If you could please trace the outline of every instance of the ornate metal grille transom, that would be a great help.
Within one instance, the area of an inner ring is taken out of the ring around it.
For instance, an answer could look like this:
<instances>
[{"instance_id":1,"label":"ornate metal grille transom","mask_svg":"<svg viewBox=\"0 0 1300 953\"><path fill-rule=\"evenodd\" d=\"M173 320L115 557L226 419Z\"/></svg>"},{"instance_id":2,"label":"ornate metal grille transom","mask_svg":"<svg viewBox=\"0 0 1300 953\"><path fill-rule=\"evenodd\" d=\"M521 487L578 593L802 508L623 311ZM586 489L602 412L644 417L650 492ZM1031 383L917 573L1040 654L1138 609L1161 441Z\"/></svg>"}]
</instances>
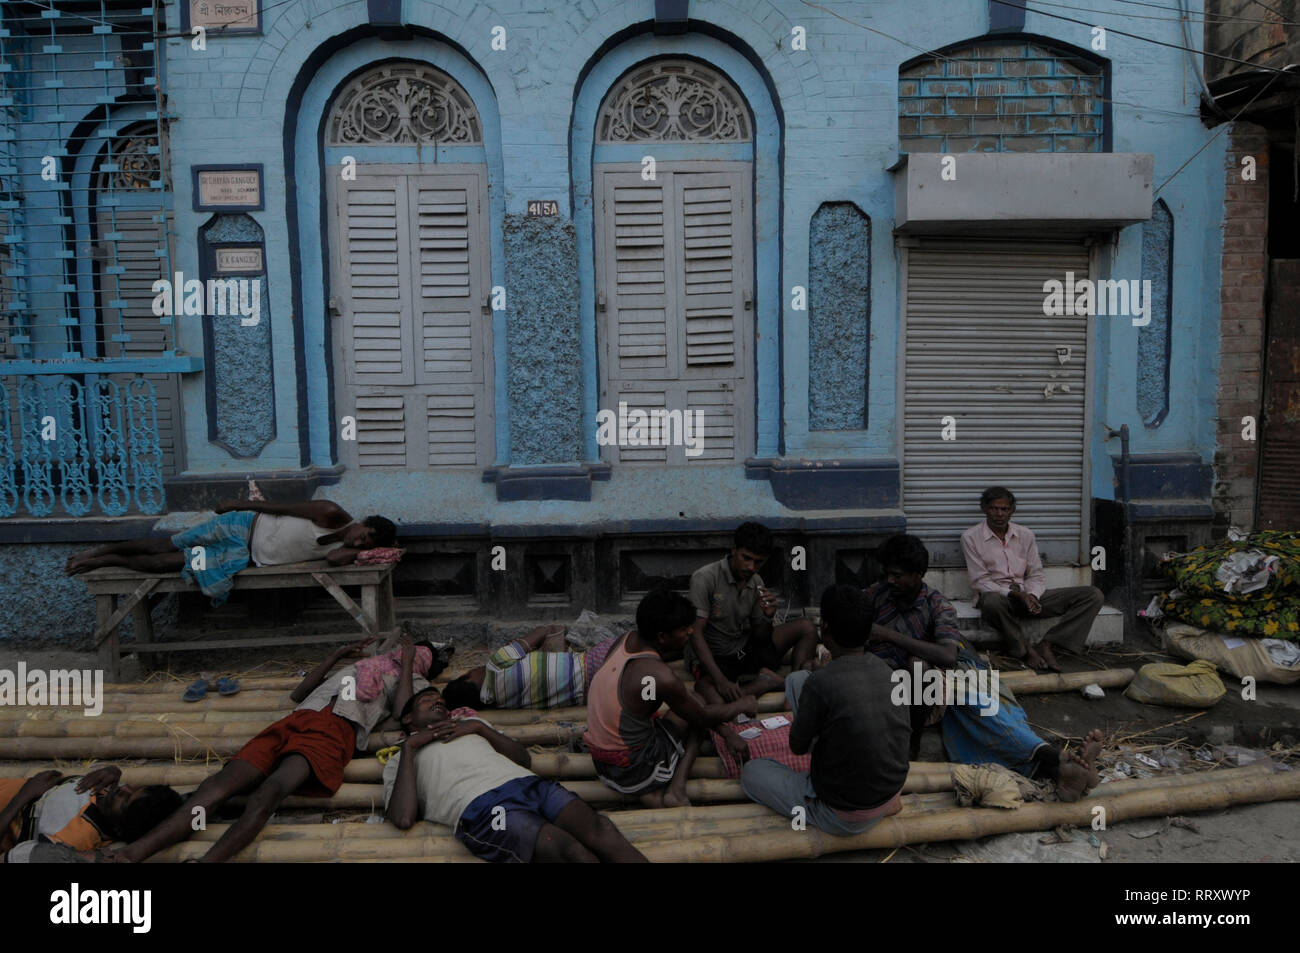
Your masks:
<instances>
[{"instance_id":1,"label":"ornate metal grille transom","mask_svg":"<svg viewBox=\"0 0 1300 953\"><path fill-rule=\"evenodd\" d=\"M100 171L99 189L126 190L151 189L153 183L160 180L162 173L160 157L157 152L158 136L151 134L130 134L126 137L117 139L113 141L111 161L116 167L115 171Z\"/></svg>"},{"instance_id":2,"label":"ornate metal grille transom","mask_svg":"<svg viewBox=\"0 0 1300 953\"><path fill-rule=\"evenodd\" d=\"M627 75L611 90L602 107L598 124L598 141L611 143L644 141L745 142L751 140L751 129L746 108L737 90L719 73L698 63L683 61L657 61Z\"/></svg>"},{"instance_id":3,"label":"ornate metal grille transom","mask_svg":"<svg viewBox=\"0 0 1300 953\"><path fill-rule=\"evenodd\" d=\"M331 145L372 145L417 144L421 145L478 144L482 142L480 119L470 97L461 86L444 73L428 65L416 63L393 63L377 67L354 79L337 97L328 126Z\"/></svg>"}]
</instances>

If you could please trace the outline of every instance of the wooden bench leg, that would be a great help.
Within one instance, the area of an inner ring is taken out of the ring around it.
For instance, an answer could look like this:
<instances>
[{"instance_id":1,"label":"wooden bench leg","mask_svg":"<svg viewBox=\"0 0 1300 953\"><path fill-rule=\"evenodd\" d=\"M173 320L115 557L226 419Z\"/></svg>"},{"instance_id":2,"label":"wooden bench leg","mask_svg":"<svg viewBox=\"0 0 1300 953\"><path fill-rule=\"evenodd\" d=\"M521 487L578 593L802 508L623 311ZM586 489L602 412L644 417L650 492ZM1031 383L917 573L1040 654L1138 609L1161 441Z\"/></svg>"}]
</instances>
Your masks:
<instances>
[{"instance_id":1,"label":"wooden bench leg","mask_svg":"<svg viewBox=\"0 0 1300 953\"><path fill-rule=\"evenodd\" d=\"M378 610L379 606L378 591L377 586L368 584L361 587L362 610L367 620L373 620L376 629L367 634L376 635L386 631L382 625Z\"/></svg>"},{"instance_id":2,"label":"wooden bench leg","mask_svg":"<svg viewBox=\"0 0 1300 953\"><path fill-rule=\"evenodd\" d=\"M377 625L373 611L368 613L358 606L347 594L326 572L311 572L312 576L356 621L367 635L374 635L377 631ZM373 589L373 586L363 586L363 601L367 600L367 591Z\"/></svg>"},{"instance_id":3,"label":"wooden bench leg","mask_svg":"<svg viewBox=\"0 0 1300 953\"><path fill-rule=\"evenodd\" d=\"M113 683L120 682L120 666L118 630L116 624L98 644L98 667L105 672L107 681ZM101 594L96 596L96 630L103 630L113 617L118 596L111 594Z\"/></svg>"},{"instance_id":4,"label":"wooden bench leg","mask_svg":"<svg viewBox=\"0 0 1300 953\"><path fill-rule=\"evenodd\" d=\"M143 598L132 610L132 617L136 640L137 644L152 644L154 640L151 614L148 598ZM146 673L153 670L152 658L153 653L142 652L137 654L140 664L141 671Z\"/></svg>"},{"instance_id":5,"label":"wooden bench leg","mask_svg":"<svg viewBox=\"0 0 1300 953\"><path fill-rule=\"evenodd\" d=\"M392 575L391 573L384 578L380 588L379 595L380 628L384 631L394 631L397 627L395 615L395 601Z\"/></svg>"}]
</instances>

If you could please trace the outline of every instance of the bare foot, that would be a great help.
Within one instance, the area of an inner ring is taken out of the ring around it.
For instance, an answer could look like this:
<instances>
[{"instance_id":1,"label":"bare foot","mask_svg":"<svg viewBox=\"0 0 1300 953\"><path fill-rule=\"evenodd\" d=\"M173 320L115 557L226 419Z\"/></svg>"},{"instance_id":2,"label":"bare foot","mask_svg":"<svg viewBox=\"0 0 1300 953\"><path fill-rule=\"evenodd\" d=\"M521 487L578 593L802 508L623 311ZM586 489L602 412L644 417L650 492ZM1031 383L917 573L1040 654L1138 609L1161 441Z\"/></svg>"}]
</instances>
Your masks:
<instances>
[{"instance_id":1,"label":"bare foot","mask_svg":"<svg viewBox=\"0 0 1300 953\"><path fill-rule=\"evenodd\" d=\"M1041 656L1045 666L1048 670L1059 673L1063 671L1049 644L1045 642L1041 646Z\"/></svg>"},{"instance_id":2,"label":"bare foot","mask_svg":"<svg viewBox=\"0 0 1300 953\"><path fill-rule=\"evenodd\" d=\"M1057 782L1057 796L1063 802L1076 802L1090 789L1090 778L1087 770L1071 761L1067 761L1060 766Z\"/></svg>"},{"instance_id":3,"label":"bare foot","mask_svg":"<svg viewBox=\"0 0 1300 953\"><path fill-rule=\"evenodd\" d=\"M663 792L662 801L662 807L687 807L692 805L684 791L675 792L671 786Z\"/></svg>"},{"instance_id":4,"label":"bare foot","mask_svg":"<svg viewBox=\"0 0 1300 953\"><path fill-rule=\"evenodd\" d=\"M759 674L743 686L743 691L757 698L766 693L784 690L784 679L780 675L768 668L761 668Z\"/></svg>"},{"instance_id":5,"label":"bare foot","mask_svg":"<svg viewBox=\"0 0 1300 953\"><path fill-rule=\"evenodd\" d=\"M1029 647L1023 660L1032 670L1041 671L1047 669L1047 662L1039 652L1033 647Z\"/></svg>"},{"instance_id":6,"label":"bare foot","mask_svg":"<svg viewBox=\"0 0 1300 953\"><path fill-rule=\"evenodd\" d=\"M660 808L664 806L664 791L658 791L640 795L640 801L643 806L647 808Z\"/></svg>"},{"instance_id":7,"label":"bare foot","mask_svg":"<svg viewBox=\"0 0 1300 953\"><path fill-rule=\"evenodd\" d=\"M100 560L96 558L82 555L84 556L70 557L65 566L65 573L68 575L77 575L100 567L102 564Z\"/></svg>"},{"instance_id":8,"label":"bare foot","mask_svg":"<svg viewBox=\"0 0 1300 953\"><path fill-rule=\"evenodd\" d=\"M1085 736L1081 746L1068 754L1062 753L1057 788L1058 797L1063 801L1070 802L1076 801L1099 783L1100 778L1095 768L1095 761L1102 748L1102 736L1099 730L1094 729Z\"/></svg>"}]
</instances>

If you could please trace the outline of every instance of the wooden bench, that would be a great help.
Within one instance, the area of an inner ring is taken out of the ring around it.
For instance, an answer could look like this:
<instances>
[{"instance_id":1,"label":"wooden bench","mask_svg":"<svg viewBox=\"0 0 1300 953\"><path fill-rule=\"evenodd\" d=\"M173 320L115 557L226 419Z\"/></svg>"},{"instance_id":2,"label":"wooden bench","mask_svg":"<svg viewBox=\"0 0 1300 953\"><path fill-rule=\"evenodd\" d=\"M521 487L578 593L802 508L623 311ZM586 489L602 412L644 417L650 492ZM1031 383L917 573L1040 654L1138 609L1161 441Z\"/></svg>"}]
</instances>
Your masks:
<instances>
[{"instance_id":1,"label":"wooden bench","mask_svg":"<svg viewBox=\"0 0 1300 953\"><path fill-rule=\"evenodd\" d=\"M183 642L155 642L148 599L151 594L199 590L177 572L158 574L113 567L91 570L82 576L96 601L96 628L94 636L100 667L107 672L107 681L120 681L120 653L119 628L129 614L133 619L136 641L129 649L141 654L195 650L326 643L344 641L337 635L292 636L277 638L206 640ZM326 560L319 560L276 566L246 568L233 577L234 589L284 589L320 585L347 611L367 635L390 636L396 628L392 576L395 564L331 566ZM343 586L361 586L361 606L343 590Z\"/></svg>"}]
</instances>

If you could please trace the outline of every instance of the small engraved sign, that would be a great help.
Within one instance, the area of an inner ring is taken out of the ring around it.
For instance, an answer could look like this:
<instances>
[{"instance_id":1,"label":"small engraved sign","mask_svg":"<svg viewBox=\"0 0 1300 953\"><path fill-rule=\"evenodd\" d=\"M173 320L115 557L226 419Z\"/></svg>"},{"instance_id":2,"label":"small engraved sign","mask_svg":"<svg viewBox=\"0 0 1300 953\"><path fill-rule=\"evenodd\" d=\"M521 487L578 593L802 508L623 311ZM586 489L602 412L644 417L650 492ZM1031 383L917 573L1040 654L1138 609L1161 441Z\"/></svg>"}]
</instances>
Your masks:
<instances>
[{"instance_id":1,"label":"small engraved sign","mask_svg":"<svg viewBox=\"0 0 1300 953\"><path fill-rule=\"evenodd\" d=\"M557 201L553 200L529 200L527 203L527 214L530 216L554 216L558 215L559 210Z\"/></svg>"},{"instance_id":2,"label":"small engraved sign","mask_svg":"<svg viewBox=\"0 0 1300 953\"><path fill-rule=\"evenodd\" d=\"M226 30L230 32L257 32L259 28L260 0L189 0L189 27L201 26L210 30Z\"/></svg>"},{"instance_id":3,"label":"small engraved sign","mask_svg":"<svg viewBox=\"0 0 1300 953\"><path fill-rule=\"evenodd\" d=\"M260 169L201 169L197 171L198 185L197 205L199 210L212 209L262 209L262 177Z\"/></svg>"},{"instance_id":4,"label":"small engraved sign","mask_svg":"<svg viewBox=\"0 0 1300 953\"><path fill-rule=\"evenodd\" d=\"M261 248L245 247L215 248L215 261L217 274L256 274L264 271L263 260L263 252Z\"/></svg>"}]
</instances>

